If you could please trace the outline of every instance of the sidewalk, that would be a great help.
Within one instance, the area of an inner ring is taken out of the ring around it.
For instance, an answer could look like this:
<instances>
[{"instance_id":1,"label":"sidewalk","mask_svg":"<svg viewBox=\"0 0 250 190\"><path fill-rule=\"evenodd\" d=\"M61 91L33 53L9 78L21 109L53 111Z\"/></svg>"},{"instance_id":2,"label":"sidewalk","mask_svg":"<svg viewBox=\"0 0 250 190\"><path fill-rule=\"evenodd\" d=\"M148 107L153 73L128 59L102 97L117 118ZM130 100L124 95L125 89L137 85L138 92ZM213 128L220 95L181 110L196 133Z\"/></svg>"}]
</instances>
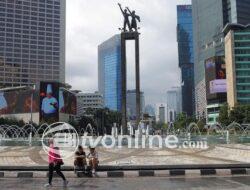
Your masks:
<instances>
[{"instance_id":1,"label":"sidewalk","mask_svg":"<svg viewBox=\"0 0 250 190\"><path fill-rule=\"evenodd\" d=\"M243 190L250 189L250 176L238 176L236 177L207 177L199 178L193 177L187 178L177 177L173 178L159 177L123 178L109 178L108 180L105 178L90 178L86 179L78 178L68 178L69 182L67 190L76 190L81 189L90 190L94 189L103 190L126 190L130 189L137 190L150 190L154 189L161 190L165 190L182 189L189 190L193 189L206 190L214 189L212 190ZM44 184L47 183L47 179L43 178L35 178L31 179L19 178L7 178L1 179L0 177L0 182L1 190L13 189L18 190L44 190ZM53 181L53 187L49 189L55 190L63 189L61 179L55 178Z\"/></svg>"},{"instance_id":2,"label":"sidewalk","mask_svg":"<svg viewBox=\"0 0 250 190\"><path fill-rule=\"evenodd\" d=\"M229 144L227 145L215 145L211 146L207 149L129 149L125 148L119 149L105 149L101 147L97 148L99 154L100 164L105 165L115 166L124 165L160 165L197 164L235 164L250 163L250 144ZM41 147L18 147L0 147L0 166L18 166L22 165L29 166L47 166L47 156ZM69 158L64 160L65 166L73 166L73 156Z\"/></svg>"}]
</instances>

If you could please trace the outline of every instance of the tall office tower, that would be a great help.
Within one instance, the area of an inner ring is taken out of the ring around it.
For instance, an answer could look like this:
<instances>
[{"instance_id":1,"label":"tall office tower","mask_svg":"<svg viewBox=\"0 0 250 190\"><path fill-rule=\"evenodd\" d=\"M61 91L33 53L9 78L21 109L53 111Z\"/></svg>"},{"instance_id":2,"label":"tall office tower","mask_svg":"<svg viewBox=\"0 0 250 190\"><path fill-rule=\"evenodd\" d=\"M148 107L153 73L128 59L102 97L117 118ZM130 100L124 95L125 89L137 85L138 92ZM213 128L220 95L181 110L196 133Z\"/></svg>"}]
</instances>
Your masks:
<instances>
[{"instance_id":1,"label":"tall office tower","mask_svg":"<svg viewBox=\"0 0 250 190\"><path fill-rule=\"evenodd\" d=\"M1 0L0 3L0 87L20 86L25 85L30 86L36 84L42 80L51 80L59 82L65 82L65 14L66 4L65 0Z\"/></svg>"},{"instance_id":2,"label":"tall office tower","mask_svg":"<svg viewBox=\"0 0 250 190\"><path fill-rule=\"evenodd\" d=\"M246 24L246 26L238 24L228 24L224 30L225 36L226 34L225 41L225 58L226 62L227 80L227 99L228 105L232 108L239 104L250 104L250 77L249 79L250 73L250 26Z\"/></svg>"},{"instance_id":3,"label":"tall office tower","mask_svg":"<svg viewBox=\"0 0 250 190\"><path fill-rule=\"evenodd\" d=\"M156 104L156 110L155 108L156 114L155 112L156 118L156 122L162 123L166 123L167 121L167 110L166 112L167 108L167 105L164 103L158 103L160 104Z\"/></svg>"},{"instance_id":4,"label":"tall office tower","mask_svg":"<svg viewBox=\"0 0 250 190\"><path fill-rule=\"evenodd\" d=\"M147 114L152 117L155 116L155 110L154 106L153 106L149 104L145 106L144 113Z\"/></svg>"},{"instance_id":5,"label":"tall office tower","mask_svg":"<svg viewBox=\"0 0 250 190\"><path fill-rule=\"evenodd\" d=\"M127 90L127 113L129 118L133 120L136 120L136 90ZM141 111L142 116L143 115L145 108L145 101L144 92L142 92L140 93L141 109L140 107Z\"/></svg>"},{"instance_id":6,"label":"tall office tower","mask_svg":"<svg viewBox=\"0 0 250 190\"><path fill-rule=\"evenodd\" d=\"M104 42L102 44L98 46L98 86L99 92L103 95L104 101L104 106L112 110L119 111L121 111L121 56L121 35L116 35Z\"/></svg>"},{"instance_id":7,"label":"tall office tower","mask_svg":"<svg viewBox=\"0 0 250 190\"><path fill-rule=\"evenodd\" d=\"M195 94L196 114L199 116L205 116L207 103L206 102L206 92L205 69L204 65L206 60L213 57L217 57L224 56L224 36L222 30L226 24L232 22L236 22L242 24L246 24L250 22L250 11L248 11L250 7L250 0L192 0L193 27L194 45L194 72Z\"/></svg>"},{"instance_id":8,"label":"tall office tower","mask_svg":"<svg viewBox=\"0 0 250 190\"><path fill-rule=\"evenodd\" d=\"M193 36L192 13L192 6L190 5L178 5L177 8L177 36L178 46L179 62L179 66L181 70L182 86L182 111L186 113L191 117L194 113L195 108L194 87L194 66L193 43Z\"/></svg>"},{"instance_id":9,"label":"tall office tower","mask_svg":"<svg viewBox=\"0 0 250 190\"><path fill-rule=\"evenodd\" d=\"M182 112L182 96L181 87L173 87L172 89L167 91L167 120L168 122L172 122L176 119L178 114Z\"/></svg>"}]
</instances>

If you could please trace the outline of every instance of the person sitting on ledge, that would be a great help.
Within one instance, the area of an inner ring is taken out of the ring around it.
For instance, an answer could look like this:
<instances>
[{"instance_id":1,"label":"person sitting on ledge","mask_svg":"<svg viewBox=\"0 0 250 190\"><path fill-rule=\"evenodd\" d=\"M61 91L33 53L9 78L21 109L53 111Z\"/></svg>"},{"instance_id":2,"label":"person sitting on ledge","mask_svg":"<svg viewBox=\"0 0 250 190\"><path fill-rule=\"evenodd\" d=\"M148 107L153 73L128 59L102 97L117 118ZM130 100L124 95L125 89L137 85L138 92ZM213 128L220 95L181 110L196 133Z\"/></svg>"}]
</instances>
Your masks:
<instances>
[{"instance_id":1,"label":"person sitting on ledge","mask_svg":"<svg viewBox=\"0 0 250 190\"><path fill-rule=\"evenodd\" d=\"M92 172L92 174L95 174L96 172L96 170L98 166L99 162L98 158L98 154L94 147L89 147L90 152L87 157L89 161L89 164L91 168Z\"/></svg>"},{"instance_id":2,"label":"person sitting on ledge","mask_svg":"<svg viewBox=\"0 0 250 190\"><path fill-rule=\"evenodd\" d=\"M75 172L79 170L84 171L86 174L87 170L86 154L82 146L79 145L77 151L76 150L75 155L74 166Z\"/></svg>"}]
</instances>

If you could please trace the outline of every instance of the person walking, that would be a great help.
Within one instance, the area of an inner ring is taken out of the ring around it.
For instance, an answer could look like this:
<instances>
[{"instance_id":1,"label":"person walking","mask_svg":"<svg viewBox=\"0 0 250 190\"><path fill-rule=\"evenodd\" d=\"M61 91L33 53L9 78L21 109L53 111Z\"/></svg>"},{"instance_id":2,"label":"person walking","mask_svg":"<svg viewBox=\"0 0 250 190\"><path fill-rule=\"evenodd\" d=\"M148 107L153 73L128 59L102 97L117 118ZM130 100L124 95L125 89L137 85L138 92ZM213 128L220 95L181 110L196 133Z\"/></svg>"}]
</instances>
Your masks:
<instances>
[{"instance_id":1,"label":"person walking","mask_svg":"<svg viewBox=\"0 0 250 190\"><path fill-rule=\"evenodd\" d=\"M50 139L49 142L49 151L48 155L49 167L49 175L48 184L45 184L45 187L51 187L52 185L53 172L56 171L56 172L63 180L63 185L65 188L68 184L68 181L66 179L64 175L61 171L61 165L63 165L64 164L62 159L60 155L59 149L58 147L54 147L54 144L53 139Z\"/></svg>"}]
</instances>

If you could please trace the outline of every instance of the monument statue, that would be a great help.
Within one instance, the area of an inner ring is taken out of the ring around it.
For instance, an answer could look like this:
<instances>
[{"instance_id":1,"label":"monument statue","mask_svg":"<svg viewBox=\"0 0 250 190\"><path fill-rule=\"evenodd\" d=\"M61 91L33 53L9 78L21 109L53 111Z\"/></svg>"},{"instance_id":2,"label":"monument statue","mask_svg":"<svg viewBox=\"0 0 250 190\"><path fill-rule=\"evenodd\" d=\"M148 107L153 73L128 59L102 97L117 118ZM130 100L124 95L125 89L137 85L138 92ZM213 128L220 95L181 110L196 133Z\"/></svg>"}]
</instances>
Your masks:
<instances>
[{"instance_id":1,"label":"monument statue","mask_svg":"<svg viewBox=\"0 0 250 190\"><path fill-rule=\"evenodd\" d=\"M133 28L136 32L138 30L137 23L137 19L140 23L140 17L137 15L136 15L135 11L132 11L132 13L128 7L125 8L129 11L131 18L132 16L131 25L131 30L130 30L131 32Z\"/></svg>"},{"instance_id":2,"label":"monument statue","mask_svg":"<svg viewBox=\"0 0 250 190\"><path fill-rule=\"evenodd\" d=\"M139 43L139 39L140 33L136 31L140 28L138 28L136 23L141 21L139 16L137 15L136 15L135 11L131 11L127 6L124 10L119 2L118 4L120 9L123 15L124 19L123 28L118 28L122 31L120 35L121 37L121 98L122 128L122 134L128 134L127 117L127 81L126 68L127 64L126 59L127 54L126 53L126 41L130 40L134 40L135 41L134 46L135 44L135 66L136 98L136 125L138 126L141 120L141 111L140 90L140 58Z\"/></svg>"},{"instance_id":3,"label":"monument statue","mask_svg":"<svg viewBox=\"0 0 250 190\"><path fill-rule=\"evenodd\" d=\"M119 6L124 18L124 22L123 29L121 29L125 32L128 30L126 29L128 25L128 28L130 32L131 30L131 26L129 20L129 18L130 14L129 14L127 9L125 9L123 10L121 5L122 4L118 3Z\"/></svg>"}]
</instances>

